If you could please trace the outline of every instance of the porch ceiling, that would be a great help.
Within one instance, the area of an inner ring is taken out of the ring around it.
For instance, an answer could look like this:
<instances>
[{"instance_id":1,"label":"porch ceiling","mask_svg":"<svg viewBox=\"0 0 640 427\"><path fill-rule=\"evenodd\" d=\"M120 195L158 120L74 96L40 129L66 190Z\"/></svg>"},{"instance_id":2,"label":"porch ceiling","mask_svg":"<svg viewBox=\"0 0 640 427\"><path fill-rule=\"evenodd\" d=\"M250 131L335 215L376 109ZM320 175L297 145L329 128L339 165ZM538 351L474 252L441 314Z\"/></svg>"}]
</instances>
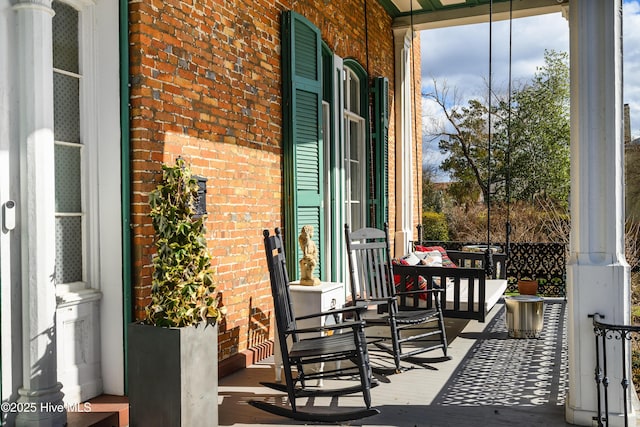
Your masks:
<instances>
[{"instance_id":1,"label":"porch ceiling","mask_svg":"<svg viewBox=\"0 0 640 427\"><path fill-rule=\"evenodd\" d=\"M460 25L479 23L488 21L489 12L491 0L379 0L380 3L394 19L394 28L409 28L413 22L414 30L421 30ZM568 7L569 0L513 0L513 17L517 18L556 12L560 12ZM510 0L493 0L493 20L503 20L509 18Z\"/></svg>"}]
</instances>

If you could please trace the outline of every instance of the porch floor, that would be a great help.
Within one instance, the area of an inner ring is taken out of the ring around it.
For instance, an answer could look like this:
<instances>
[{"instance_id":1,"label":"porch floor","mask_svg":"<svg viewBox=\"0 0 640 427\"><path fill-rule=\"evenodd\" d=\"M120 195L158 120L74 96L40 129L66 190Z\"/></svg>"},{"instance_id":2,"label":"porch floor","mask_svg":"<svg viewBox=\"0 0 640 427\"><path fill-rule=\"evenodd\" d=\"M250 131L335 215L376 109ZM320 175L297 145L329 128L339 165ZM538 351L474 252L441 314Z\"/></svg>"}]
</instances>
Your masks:
<instances>
[{"instance_id":1,"label":"porch floor","mask_svg":"<svg viewBox=\"0 0 640 427\"><path fill-rule=\"evenodd\" d=\"M376 376L381 384L372 389L372 403L381 413L375 416L340 425L377 426L569 426L564 420L564 408L567 383L566 303L561 299L546 298L544 327L540 339L508 339L505 321L505 307L502 298L490 312L485 323L447 319L448 353L450 360L442 360L442 353L438 349L419 359L420 364L404 363L408 370L385 377ZM247 403L252 399L273 401L284 395L262 386L260 381L274 381L273 359L271 358L219 380L219 426L301 425L305 424L258 410ZM362 404L361 394L336 399L316 398L313 403L315 408L330 410ZM388 359L372 352L372 363L384 363ZM302 411L308 402L299 398L298 406Z\"/></svg>"}]
</instances>

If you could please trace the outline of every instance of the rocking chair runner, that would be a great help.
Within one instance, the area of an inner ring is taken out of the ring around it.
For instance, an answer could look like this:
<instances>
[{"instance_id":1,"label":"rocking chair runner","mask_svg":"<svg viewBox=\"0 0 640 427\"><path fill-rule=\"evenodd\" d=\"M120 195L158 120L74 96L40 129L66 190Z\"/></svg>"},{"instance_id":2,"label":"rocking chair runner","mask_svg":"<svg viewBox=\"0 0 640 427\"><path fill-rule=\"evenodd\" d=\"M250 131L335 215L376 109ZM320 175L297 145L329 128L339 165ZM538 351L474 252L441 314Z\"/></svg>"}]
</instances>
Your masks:
<instances>
[{"instance_id":1,"label":"rocking chair runner","mask_svg":"<svg viewBox=\"0 0 640 427\"><path fill-rule=\"evenodd\" d=\"M260 401L250 401L251 406L279 415L302 421L337 422L358 419L377 414L379 410L371 408L370 388L378 383L371 382L371 370L366 345L363 321L353 321L310 328L298 329L295 321L357 311L359 308L352 307L298 317L294 317L289 288L289 282L283 245L280 230L276 227L274 236L270 236L268 230L264 230L264 242L274 304L274 310L285 379L285 384L277 383L261 383L266 386L287 393L291 408ZM296 399L302 397L327 396L338 396L362 392L366 408L361 409L340 411L333 406L325 412L299 411L296 405ZM336 378L341 377L358 377L358 384L341 388L311 388L306 386L306 382L315 379ZM311 366L323 362L338 362L335 369L324 371L312 371ZM295 366L297 373L292 370Z\"/></svg>"},{"instance_id":2,"label":"rocking chair runner","mask_svg":"<svg viewBox=\"0 0 640 427\"><path fill-rule=\"evenodd\" d=\"M386 342L374 339L371 342L393 355L397 373L401 369L400 364L401 360L410 358L419 354L441 348L447 357L447 343L440 298L441 289L431 286L416 291L404 292L397 289L394 283L393 268L390 261L390 247L388 233L388 226L385 222L384 230L373 228L364 228L350 233L349 225L345 225L345 233L350 271L351 295L356 306L377 305L378 310L367 310L362 318L368 326L388 326L390 333L387 341L391 340L391 346ZM416 298L425 297L434 299L433 309L399 309L398 298L404 295ZM411 347L402 347L411 342Z\"/></svg>"}]
</instances>

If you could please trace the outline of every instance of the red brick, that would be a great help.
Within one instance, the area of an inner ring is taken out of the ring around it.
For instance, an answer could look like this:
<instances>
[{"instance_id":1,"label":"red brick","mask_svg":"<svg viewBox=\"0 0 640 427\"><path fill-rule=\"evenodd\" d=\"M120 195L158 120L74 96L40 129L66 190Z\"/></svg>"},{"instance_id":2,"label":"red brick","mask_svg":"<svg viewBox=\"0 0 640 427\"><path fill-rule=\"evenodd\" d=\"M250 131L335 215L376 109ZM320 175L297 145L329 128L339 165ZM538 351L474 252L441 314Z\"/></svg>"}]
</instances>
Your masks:
<instances>
[{"instance_id":1,"label":"red brick","mask_svg":"<svg viewBox=\"0 0 640 427\"><path fill-rule=\"evenodd\" d=\"M174 162L179 155L187 159L197 173L207 178L208 240L218 288L229 313L220 328L220 353L224 359L274 336L270 323L272 304L261 240L261 229L282 225L282 96L281 92L280 19L282 10L293 9L306 17L320 29L324 41L338 56L355 59L373 75L389 77L391 97L394 89L394 46L391 20L377 0L366 0L369 30L365 35L363 1L289 0L258 0L251 2L236 0L142 0L129 3L131 100L131 167L133 192L131 202L134 263L134 314L140 319L149 300L152 270L151 255L155 252L147 202L149 193L160 179L161 162ZM394 193L394 117L392 113L390 120L389 146L390 190ZM395 194L389 204L392 230L395 216ZM266 321L266 330L254 323L258 318ZM419 46L416 42L415 56L419 65ZM417 84L420 73L418 65L414 74ZM421 191L417 187L414 200Z\"/></svg>"}]
</instances>

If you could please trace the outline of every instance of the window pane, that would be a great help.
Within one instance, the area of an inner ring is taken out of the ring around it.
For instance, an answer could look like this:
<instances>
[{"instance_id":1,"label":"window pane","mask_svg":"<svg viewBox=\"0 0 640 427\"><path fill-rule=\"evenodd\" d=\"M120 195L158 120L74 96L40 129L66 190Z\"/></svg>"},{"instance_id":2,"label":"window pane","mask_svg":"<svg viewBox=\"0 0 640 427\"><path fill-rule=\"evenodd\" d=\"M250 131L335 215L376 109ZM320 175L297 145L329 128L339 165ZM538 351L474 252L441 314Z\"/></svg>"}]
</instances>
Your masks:
<instances>
[{"instance_id":1,"label":"window pane","mask_svg":"<svg viewBox=\"0 0 640 427\"><path fill-rule=\"evenodd\" d=\"M343 109L348 111L349 109L349 74L347 70L346 75L346 76L343 80Z\"/></svg>"},{"instance_id":2,"label":"window pane","mask_svg":"<svg viewBox=\"0 0 640 427\"><path fill-rule=\"evenodd\" d=\"M356 204L351 204L351 223L350 227L354 230L357 230L364 227L365 226L362 222L362 218L361 207L359 204L355 203Z\"/></svg>"},{"instance_id":3,"label":"window pane","mask_svg":"<svg viewBox=\"0 0 640 427\"><path fill-rule=\"evenodd\" d=\"M349 154L350 159L357 161L359 160L359 139L358 126L357 122L351 121L350 119L349 124L349 150L350 156Z\"/></svg>"},{"instance_id":4,"label":"window pane","mask_svg":"<svg viewBox=\"0 0 640 427\"><path fill-rule=\"evenodd\" d=\"M53 28L53 67L63 70L75 73L79 73L78 60L78 13L74 8L59 1L53 1L52 7L55 12L52 22Z\"/></svg>"},{"instance_id":5,"label":"window pane","mask_svg":"<svg viewBox=\"0 0 640 427\"><path fill-rule=\"evenodd\" d=\"M356 114L360 114L360 108L359 85L359 80L352 71L349 72L350 78L350 93L349 97L350 101L350 111Z\"/></svg>"},{"instance_id":6,"label":"window pane","mask_svg":"<svg viewBox=\"0 0 640 427\"><path fill-rule=\"evenodd\" d=\"M350 178L351 176L350 185L350 198L353 203L361 201L361 194L360 187L361 189L360 180L360 163L353 161L350 164Z\"/></svg>"},{"instance_id":7,"label":"window pane","mask_svg":"<svg viewBox=\"0 0 640 427\"><path fill-rule=\"evenodd\" d=\"M55 140L69 142L80 143L80 130L79 125L80 121L79 104L79 79L76 77L54 73L54 136Z\"/></svg>"},{"instance_id":8,"label":"window pane","mask_svg":"<svg viewBox=\"0 0 640 427\"><path fill-rule=\"evenodd\" d=\"M55 144L55 206L56 212L63 213L80 213L82 209L81 206L81 182L80 178L81 168L81 147L75 146L70 146Z\"/></svg>"},{"instance_id":9,"label":"window pane","mask_svg":"<svg viewBox=\"0 0 640 427\"><path fill-rule=\"evenodd\" d=\"M82 281L82 218L79 215L70 217L56 217L56 251L55 284L69 283Z\"/></svg>"}]
</instances>

